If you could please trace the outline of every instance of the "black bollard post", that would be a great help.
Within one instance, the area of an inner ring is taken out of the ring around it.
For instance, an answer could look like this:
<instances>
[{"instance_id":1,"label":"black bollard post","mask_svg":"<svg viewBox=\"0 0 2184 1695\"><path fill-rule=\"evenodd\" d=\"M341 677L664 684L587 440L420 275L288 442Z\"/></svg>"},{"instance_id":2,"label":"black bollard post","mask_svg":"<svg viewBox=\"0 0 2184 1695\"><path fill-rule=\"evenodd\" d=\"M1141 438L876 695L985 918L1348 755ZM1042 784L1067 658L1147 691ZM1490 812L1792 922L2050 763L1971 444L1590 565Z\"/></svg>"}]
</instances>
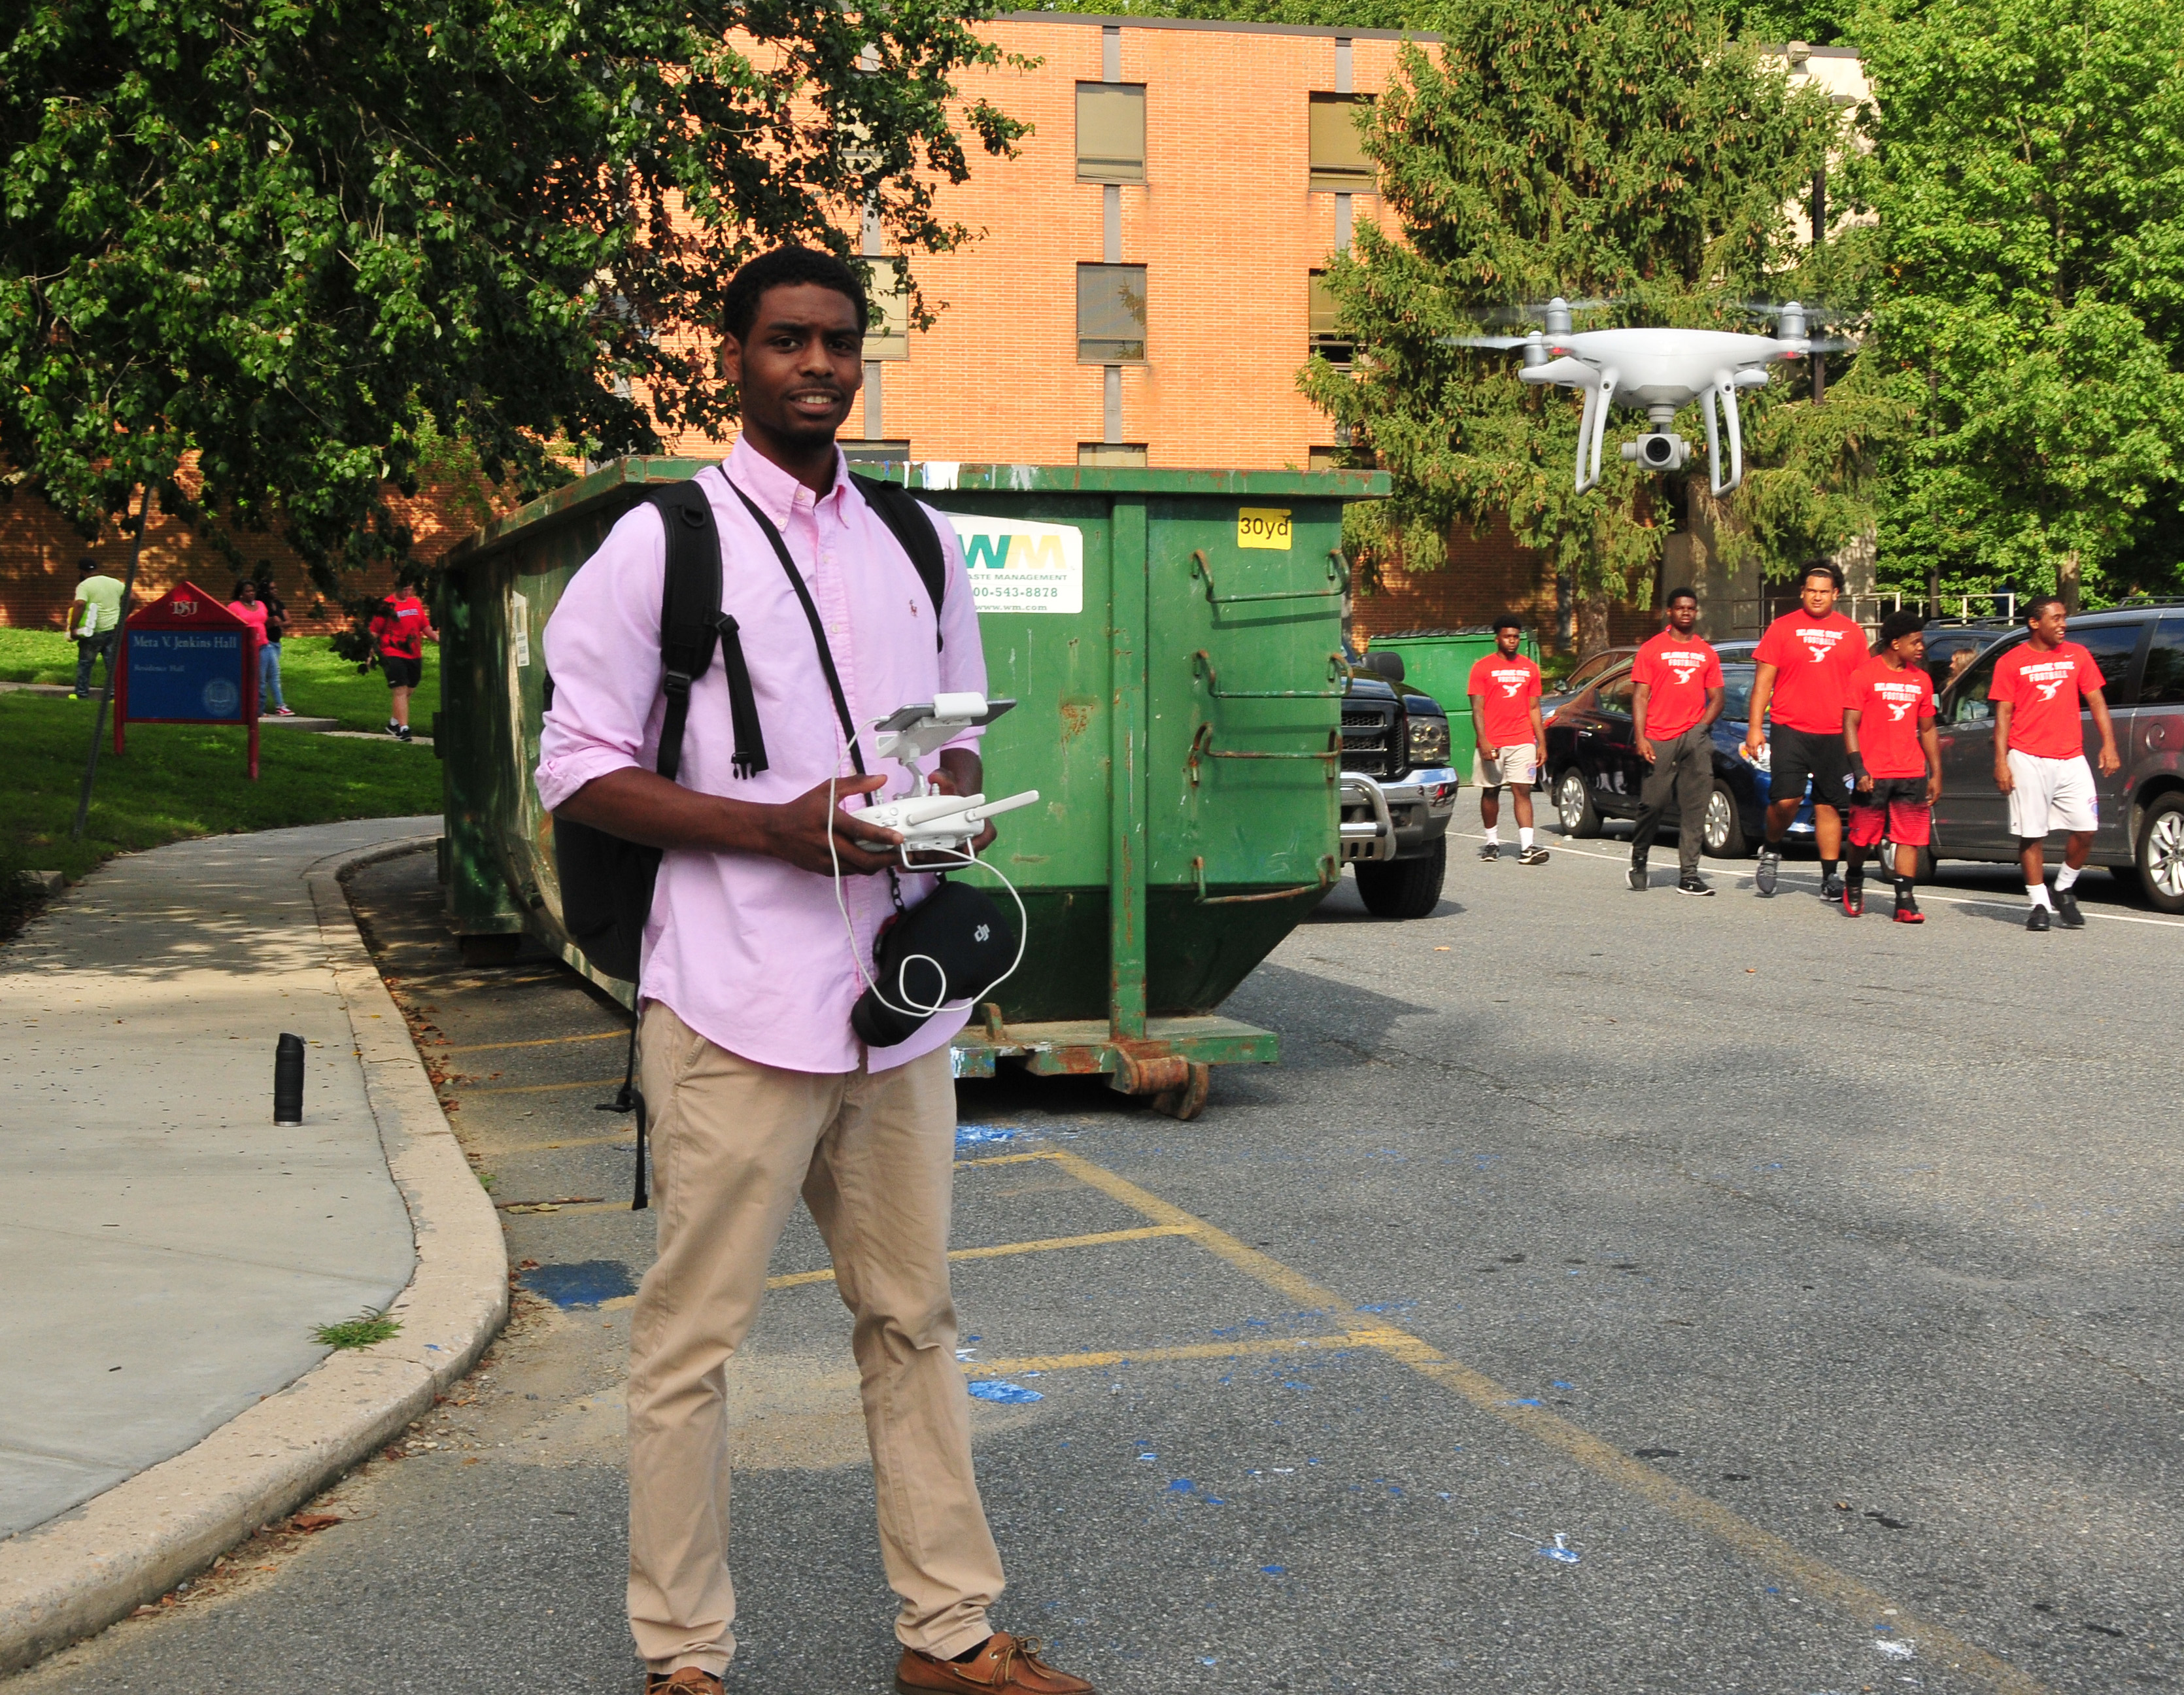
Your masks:
<instances>
[{"instance_id":1,"label":"black bollard post","mask_svg":"<svg viewBox=\"0 0 2184 1695\"><path fill-rule=\"evenodd\" d=\"M282 1033L277 1040L276 1065L274 1121L277 1124L298 1124L301 1123L305 1052L304 1040L295 1034Z\"/></svg>"}]
</instances>

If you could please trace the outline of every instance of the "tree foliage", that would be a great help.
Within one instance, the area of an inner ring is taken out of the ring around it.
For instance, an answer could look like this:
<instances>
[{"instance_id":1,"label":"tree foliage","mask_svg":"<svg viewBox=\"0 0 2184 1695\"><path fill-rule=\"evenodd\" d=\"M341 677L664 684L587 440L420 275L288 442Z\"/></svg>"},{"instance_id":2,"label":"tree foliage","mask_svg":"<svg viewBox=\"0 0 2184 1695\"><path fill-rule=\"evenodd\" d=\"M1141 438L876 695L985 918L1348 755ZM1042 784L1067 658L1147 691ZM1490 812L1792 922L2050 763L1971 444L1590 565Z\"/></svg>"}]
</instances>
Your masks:
<instances>
[{"instance_id":1,"label":"tree foliage","mask_svg":"<svg viewBox=\"0 0 2184 1695\"><path fill-rule=\"evenodd\" d=\"M1365 132L1397 236L1361 224L1354 253L1331 262L1328 282L1359 352L1354 376L1315 360L1301 380L1314 401L1377 452L1395 481L1386 531L1412 566L1438 562L1435 537L1457 522L1481 529L1502 516L1520 541L1546 554L1587 598L1627 594L1658 559L1674 492L1604 450L1602 485L1580 496L1572 488L1578 405L1568 391L1520 385L1514 356L1446 347L1440 338L1480 329L1492 304L1603 296L1615 304L1581 316L1580 326L1622 322L1752 327L1733 303L1766 288L1797 256L1785 209L1824 159L1838 120L1825 97L1763 70L1752 48L1731 42L1723 15L1696 0L1594 0L1551 8L1533 0L1457 0L1441 13L1441 46L1407 50Z\"/></svg>"},{"instance_id":2,"label":"tree foliage","mask_svg":"<svg viewBox=\"0 0 2184 1695\"><path fill-rule=\"evenodd\" d=\"M2148 558L2148 539L2176 537L2184 472L2173 443L2184 405L2184 11L2092 0L1928 0L1923 6L1870 11L1859 25L1875 96L1871 152L1853 164L1851 180L1877 218L1872 359L1877 376L1919 403L1919 415L1883 502L1880 540L1884 568L1960 588L2117 592L2174 572L2176 560Z\"/></svg>"},{"instance_id":3,"label":"tree foliage","mask_svg":"<svg viewBox=\"0 0 2184 1695\"><path fill-rule=\"evenodd\" d=\"M826 0L20 0L0 14L0 452L77 522L92 527L150 483L171 509L184 456L198 454L199 508L248 528L278 521L317 572L405 544L383 498L387 484L410 490L434 443L466 443L488 477L529 493L566 474L555 451L598 456L656 449L663 431L716 431L733 410L705 336L733 268L753 251L791 239L850 251L842 230L868 204L898 252L947 249L966 233L934 214L933 187L967 175L963 131L990 152L1006 151L1021 128L984 102L962 103L950 78L999 55L971 32L958 0L896 0L849 10Z\"/></svg>"}]
</instances>

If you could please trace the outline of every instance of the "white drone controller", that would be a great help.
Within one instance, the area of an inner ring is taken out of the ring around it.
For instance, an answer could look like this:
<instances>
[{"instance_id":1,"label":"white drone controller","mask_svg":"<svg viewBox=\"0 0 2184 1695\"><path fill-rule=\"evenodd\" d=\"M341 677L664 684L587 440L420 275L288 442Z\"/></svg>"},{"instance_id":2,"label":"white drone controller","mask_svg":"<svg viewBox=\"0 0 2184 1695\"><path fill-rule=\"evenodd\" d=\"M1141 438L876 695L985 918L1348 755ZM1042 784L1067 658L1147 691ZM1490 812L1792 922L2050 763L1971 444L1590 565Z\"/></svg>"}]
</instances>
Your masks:
<instances>
[{"instance_id":1,"label":"white drone controller","mask_svg":"<svg viewBox=\"0 0 2184 1695\"><path fill-rule=\"evenodd\" d=\"M934 850L964 851L980 833L987 818L1034 803L1039 793L1034 789L990 801L982 794L962 796L938 794L909 796L868 808L856 815L861 822L900 833L902 854Z\"/></svg>"},{"instance_id":2,"label":"white drone controller","mask_svg":"<svg viewBox=\"0 0 2184 1695\"><path fill-rule=\"evenodd\" d=\"M986 725L1013 707L1013 699L988 700L977 692L937 693L933 701L906 705L873 724L877 754L901 764L913 778L913 792L897 800L866 807L857 815L862 821L902 834L901 855L933 850L965 852L989 817L1032 804L1039 797L1035 789L989 802L983 794L963 796L933 793L919 762L925 756L956 739L965 729Z\"/></svg>"}]
</instances>

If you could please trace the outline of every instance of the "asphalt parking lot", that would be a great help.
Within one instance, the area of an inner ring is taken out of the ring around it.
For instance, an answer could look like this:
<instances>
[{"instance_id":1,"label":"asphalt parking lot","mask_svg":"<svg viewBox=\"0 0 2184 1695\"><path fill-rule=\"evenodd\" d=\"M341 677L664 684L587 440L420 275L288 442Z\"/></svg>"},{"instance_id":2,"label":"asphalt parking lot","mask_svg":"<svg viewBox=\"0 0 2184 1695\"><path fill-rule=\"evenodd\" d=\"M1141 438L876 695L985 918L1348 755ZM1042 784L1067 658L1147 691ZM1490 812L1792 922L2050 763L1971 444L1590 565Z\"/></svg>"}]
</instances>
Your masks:
<instances>
[{"instance_id":1,"label":"asphalt parking lot","mask_svg":"<svg viewBox=\"0 0 2184 1695\"><path fill-rule=\"evenodd\" d=\"M2183 929L2087 876L2086 931L2027 936L2009 872L1949 868L1919 929L1823 908L1813 866L1791 862L1771 903L1724 864L1713 901L1624 889L1619 846L1548 838L1547 866L1481 865L1462 842L1434 917L1384 924L1342 889L1244 987L1228 1010L1282 1033L1282 1065L1222 1075L1204 1118L1179 1126L1078 1079L961 1084L956 1285L983 1489L1012 1579L999 1617L1109 1690L2107 1691L2180 1683L2179 1285L2184 1279L2174 1028ZM438 927L429 855L367 869L352 892L526 1266L518 1319L465 1392L316 1507L343 1523L254 1544L194 1593L21 1677L22 1691L636 1690L621 1606L621 1350L652 1222L627 1212L627 1121L593 1110L620 1076L621 1018L549 961L466 969ZM894 1658L844 1313L814 1230L797 1219L736 1386L740 1653L731 1690L883 1689Z\"/></svg>"}]
</instances>

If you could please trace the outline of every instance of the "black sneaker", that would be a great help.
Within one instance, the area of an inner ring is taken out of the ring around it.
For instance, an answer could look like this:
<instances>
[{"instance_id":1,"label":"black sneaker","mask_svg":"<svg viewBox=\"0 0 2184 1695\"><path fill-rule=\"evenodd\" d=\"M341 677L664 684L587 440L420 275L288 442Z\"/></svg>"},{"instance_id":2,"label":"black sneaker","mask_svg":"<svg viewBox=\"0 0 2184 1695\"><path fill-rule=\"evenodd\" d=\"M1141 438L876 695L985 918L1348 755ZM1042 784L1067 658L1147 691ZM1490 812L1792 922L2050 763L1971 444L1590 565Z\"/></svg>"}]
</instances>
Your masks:
<instances>
[{"instance_id":1,"label":"black sneaker","mask_svg":"<svg viewBox=\"0 0 2184 1695\"><path fill-rule=\"evenodd\" d=\"M386 733L392 736L398 737L403 727L395 720L391 717L385 725Z\"/></svg>"},{"instance_id":2,"label":"black sneaker","mask_svg":"<svg viewBox=\"0 0 2184 1695\"><path fill-rule=\"evenodd\" d=\"M1844 882L1840 896L1845 915L1854 917L1862 917L1864 910L1864 891L1863 883Z\"/></svg>"},{"instance_id":3,"label":"black sneaker","mask_svg":"<svg viewBox=\"0 0 2184 1695\"><path fill-rule=\"evenodd\" d=\"M2084 928L2086 921L2070 889L2055 890L2053 896L2058 920L2063 928L2074 929Z\"/></svg>"},{"instance_id":4,"label":"black sneaker","mask_svg":"<svg viewBox=\"0 0 2184 1695\"><path fill-rule=\"evenodd\" d=\"M1776 892L1781 856L1779 850L1772 847L1762 847L1755 871L1755 887L1759 896L1771 898Z\"/></svg>"},{"instance_id":5,"label":"black sneaker","mask_svg":"<svg viewBox=\"0 0 2184 1695\"><path fill-rule=\"evenodd\" d=\"M412 728L405 724L396 727L395 733L398 739L405 744L412 742L413 738Z\"/></svg>"},{"instance_id":6,"label":"black sneaker","mask_svg":"<svg viewBox=\"0 0 2184 1695\"><path fill-rule=\"evenodd\" d=\"M1692 895L1712 897L1716 892L1696 872L1683 873L1676 885L1680 893Z\"/></svg>"},{"instance_id":7,"label":"black sneaker","mask_svg":"<svg viewBox=\"0 0 2184 1695\"><path fill-rule=\"evenodd\" d=\"M1845 892L1845 882L1839 873L1825 876L1819 895L1824 902L1832 904L1843 900Z\"/></svg>"},{"instance_id":8,"label":"black sneaker","mask_svg":"<svg viewBox=\"0 0 2184 1695\"><path fill-rule=\"evenodd\" d=\"M1921 923L1925 921L1924 915L1919 908L1914 897L1906 896L1897 899L1894 912L1894 922L1903 923Z\"/></svg>"},{"instance_id":9,"label":"black sneaker","mask_svg":"<svg viewBox=\"0 0 2184 1695\"><path fill-rule=\"evenodd\" d=\"M1550 857L1548 851L1543 848L1535 845L1522 849L1518 856L1518 862L1523 866L1535 866L1546 863Z\"/></svg>"},{"instance_id":10,"label":"black sneaker","mask_svg":"<svg viewBox=\"0 0 2184 1695\"><path fill-rule=\"evenodd\" d=\"M1498 843L1488 841L1479 848L1478 856L1481 861L1491 862L1499 860L1501 850Z\"/></svg>"},{"instance_id":11,"label":"black sneaker","mask_svg":"<svg viewBox=\"0 0 2184 1695\"><path fill-rule=\"evenodd\" d=\"M1644 892L1649 886L1647 866L1643 859L1634 858L1630 866L1627 876L1629 886L1633 891Z\"/></svg>"},{"instance_id":12,"label":"black sneaker","mask_svg":"<svg viewBox=\"0 0 2184 1695\"><path fill-rule=\"evenodd\" d=\"M2025 927L2028 931L2044 933L2052 930L2053 922L2049 909L2045 904L2034 904L2031 908Z\"/></svg>"}]
</instances>

